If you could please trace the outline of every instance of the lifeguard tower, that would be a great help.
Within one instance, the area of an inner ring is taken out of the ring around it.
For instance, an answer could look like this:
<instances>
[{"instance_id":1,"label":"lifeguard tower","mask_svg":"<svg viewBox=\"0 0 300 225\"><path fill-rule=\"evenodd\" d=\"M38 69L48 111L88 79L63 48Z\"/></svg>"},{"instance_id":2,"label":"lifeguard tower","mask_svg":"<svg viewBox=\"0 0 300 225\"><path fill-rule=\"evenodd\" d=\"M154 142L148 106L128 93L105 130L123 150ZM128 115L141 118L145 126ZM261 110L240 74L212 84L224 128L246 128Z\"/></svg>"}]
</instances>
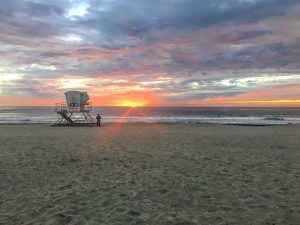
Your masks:
<instances>
[{"instance_id":1,"label":"lifeguard tower","mask_svg":"<svg viewBox=\"0 0 300 225\"><path fill-rule=\"evenodd\" d=\"M88 92L72 91L67 91L69 92L65 92L65 94L66 102L58 103L56 103L56 107L55 111L58 115L58 119L54 125L59 126L93 126L96 124L96 120L89 114L92 110L92 104L93 103L89 102L90 98L87 93Z\"/></svg>"}]
</instances>

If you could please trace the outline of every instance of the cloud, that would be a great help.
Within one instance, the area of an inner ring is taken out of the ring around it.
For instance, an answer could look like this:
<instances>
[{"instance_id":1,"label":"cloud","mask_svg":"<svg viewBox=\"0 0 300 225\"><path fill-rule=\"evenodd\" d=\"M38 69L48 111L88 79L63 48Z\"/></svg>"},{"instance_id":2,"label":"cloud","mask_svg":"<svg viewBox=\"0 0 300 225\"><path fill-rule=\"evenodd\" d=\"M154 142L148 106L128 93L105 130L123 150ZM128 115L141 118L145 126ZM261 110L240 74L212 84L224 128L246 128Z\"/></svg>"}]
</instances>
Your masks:
<instances>
[{"instance_id":1,"label":"cloud","mask_svg":"<svg viewBox=\"0 0 300 225\"><path fill-rule=\"evenodd\" d=\"M273 43L271 44L252 46L245 49L231 52L229 51L217 53L215 56L204 61L204 64L211 65L215 68L224 69L244 69L249 68L254 65L258 68L278 68L276 69L285 68L298 69L297 58L300 58L300 43L287 44L281 43Z\"/></svg>"},{"instance_id":2,"label":"cloud","mask_svg":"<svg viewBox=\"0 0 300 225\"><path fill-rule=\"evenodd\" d=\"M32 97L57 96L61 91L61 80L65 80L65 87L72 79L86 81L82 87L96 95L113 93L118 87L121 91L139 90L156 92L170 100L194 100L218 96L230 96L260 88L267 88L270 84L266 74L272 74L275 86L290 85L292 81L298 83L300 47L298 31L300 27L299 22L300 2L295 0L229 0L225 1L213 0L95 0L82 1L78 0L1 0L0 5L0 36L1 54L0 78L21 74L20 79L7 82L0 85L1 97L19 92ZM169 77L163 81L161 77ZM281 79L282 76L289 79Z\"/></svg>"},{"instance_id":3,"label":"cloud","mask_svg":"<svg viewBox=\"0 0 300 225\"><path fill-rule=\"evenodd\" d=\"M25 6L24 8L27 13L30 14L31 17L35 18L52 17L50 16L63 15L65 12L65 10L61 7L57 5L54 5L46 3L32 2L28 2Z\"/></svg>"},{"instance_id":4,"label":"cloud","mask_svg":"<svg viewBox=\"0 0 300 225\"><path fill-rule=\"evenodd\" d=\"M272 31L268 30L253 30L251 31L245 31L241 33L233 34L228 34L222 35L218 38L221 40L224 40L232 42L232 43L254 38L261 37L267 35L272 34Z\"/></svg>"},{"instance_id":5,"label":"cloud","mask_svg":"<svg viewBox=\"0 0 300 225\"><path fill-rule=\"evenodd\" d=\"M298 2L291 0L286 1L274 0L251 1L229 0L224 3L217 0L188 0L184 1L178 0L155 0L150 2L145 0L133 0L129 3L126 1L112 1L108 8L103 11L101 7L101 1L91 1L88 16L80 19L77 23L82 26L97 30L105 38L109 38L113 37L118 40L121 37L132 36L145 39L145 41L150 41L153 37L152 32L164 29L178 29L183 30L199 29L230 22L239 23L249 23L276 16L282 16L286 14L290 8Z\"/></svg>"}]
</instances>

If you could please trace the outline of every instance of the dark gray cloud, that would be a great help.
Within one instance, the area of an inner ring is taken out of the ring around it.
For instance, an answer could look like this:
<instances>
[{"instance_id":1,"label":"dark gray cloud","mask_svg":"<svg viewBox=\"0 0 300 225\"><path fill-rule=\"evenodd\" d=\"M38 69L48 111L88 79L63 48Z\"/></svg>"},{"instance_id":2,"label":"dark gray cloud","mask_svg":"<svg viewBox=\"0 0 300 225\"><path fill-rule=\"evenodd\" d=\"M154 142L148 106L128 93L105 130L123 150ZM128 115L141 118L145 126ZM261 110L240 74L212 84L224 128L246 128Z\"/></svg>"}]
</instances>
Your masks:
<instances>
[{"instance_id":1,"label":"dark gray cloud","mask_svg":"<svg viewBox=\"0 0 300 225\"><path fill-rule=\"evenodd\" d=\"M241 51L229 52L221 52L204 61L204 64L209 65L213 68L226 69L244 69L251 68L254 64L258 68L278 68L276 69L285 68L295 65L300 57L300 43L287 44L281 43L272 43L263 45L253 46ZM293 69L299 69L297 68L290 68Z\"/></svg>"},{"instance_id":2,"label":"dark gray cloud","mask_svg":"<svg viewBox=\"0 0 300 225\"><path fill-rule=\"evenodd\" d=\"M35 17L41 18L46 17L60 15L64 14L65 12L64 8L60 7L59 6L45 3L33 2L28 2L25 6L25 12L27 12L30 16Z\"/></svg>"},{"instance_id":3,"label":"dark gray cloud","mask_svg":"<svg viewBox=\"0 0 300 225\"><path fill-rule=\"evenodd\" d=\"M268 30L254 30L252 31L245 31L241 33L233 34L228 34L220 35L219 39L222 40L224 40L232 42L236 42L245 40L259 37L267 35L272 34L272 31Z\"/></svg>"},{"instance_id":4,"label":"dark gray cloud","mask_svg":"<svg viewBox=\"0 0 300 225\"><path fill-rule=\"evenodd\" d=\"M69 4L64 5L56 4L60 1L39 1L5 0L2 0L0 3L0 24L1 34L0 41L7 43L28 45L30 44L34 44L34 40L41 38L50 38L56 35L60 35L67 30L69 23L65 18L65 9ZM69 1L61 1L62 2L66 3ZM41 40L36 44L40 44Z\"/></svg>"},{"instance_id":5,"label":"dark gray cloud","mask_svg":"<svg viewBox=\"0 0 300 225\"><path fill-rule=\"evenodd\" d=\"M154 37L150 34L154 31L169 28L184 30L199 29L226 23L247 23L254 22L272 17L285 15L294 5L299 4L299 2L292 0L283 1L279 0L265 0L251 1L229 0L225 1L213 0L189 0L185 1L175 0L156 0L152 1L142 0L133 0L128 3L128 1L112 1L107 11L101 11L101 1L91 1L91 6L89 9L90 14L85 18L79 20L78 24L82 26L98 30L105 38L117 37L133 36L142 38L146 41L151 41Z\"/></svg>"}]
</instances>

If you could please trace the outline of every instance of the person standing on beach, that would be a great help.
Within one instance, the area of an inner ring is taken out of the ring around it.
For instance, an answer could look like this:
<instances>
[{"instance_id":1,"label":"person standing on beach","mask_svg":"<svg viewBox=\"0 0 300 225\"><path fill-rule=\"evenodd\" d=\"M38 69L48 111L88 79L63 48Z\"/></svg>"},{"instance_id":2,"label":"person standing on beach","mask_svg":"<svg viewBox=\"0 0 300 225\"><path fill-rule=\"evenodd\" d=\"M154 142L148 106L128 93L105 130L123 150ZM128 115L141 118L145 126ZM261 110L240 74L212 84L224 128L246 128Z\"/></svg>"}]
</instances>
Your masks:
<instances>
[{"instance_id":1,"label":"person standing on beach","mask_svg":"<svg viewBox=\"0 0 300 225\"><path fill-rule=\"evenodd\" d=\"M100 122L101 120L101 116L98 114L96 118L97 120L97 126L101 127L99 126L101 126Z\"/></svg>"}]
</instances>

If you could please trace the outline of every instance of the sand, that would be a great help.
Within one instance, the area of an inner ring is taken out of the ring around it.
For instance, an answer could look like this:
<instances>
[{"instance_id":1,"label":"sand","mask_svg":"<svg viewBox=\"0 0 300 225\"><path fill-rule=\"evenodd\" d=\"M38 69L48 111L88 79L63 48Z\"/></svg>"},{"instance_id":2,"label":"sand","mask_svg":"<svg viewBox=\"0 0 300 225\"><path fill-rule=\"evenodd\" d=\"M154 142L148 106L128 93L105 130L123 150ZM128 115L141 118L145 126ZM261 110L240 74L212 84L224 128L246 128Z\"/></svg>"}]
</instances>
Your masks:
<instances>
[{"instance_id":1,"label":"sand","mask_svg":"<svg viewBox=\"0 0 300 225\"><path fill-rule=\"evenodd\" d=\"M47 125L0 125L0 224L10 225L27 224L106 224L119 225L134 224L173 225L212 224L300 224L300 126L293 125L257 127L221 125L156 124L116 124L95 128L51 127Z\"/></svg>"}]
</instances>

